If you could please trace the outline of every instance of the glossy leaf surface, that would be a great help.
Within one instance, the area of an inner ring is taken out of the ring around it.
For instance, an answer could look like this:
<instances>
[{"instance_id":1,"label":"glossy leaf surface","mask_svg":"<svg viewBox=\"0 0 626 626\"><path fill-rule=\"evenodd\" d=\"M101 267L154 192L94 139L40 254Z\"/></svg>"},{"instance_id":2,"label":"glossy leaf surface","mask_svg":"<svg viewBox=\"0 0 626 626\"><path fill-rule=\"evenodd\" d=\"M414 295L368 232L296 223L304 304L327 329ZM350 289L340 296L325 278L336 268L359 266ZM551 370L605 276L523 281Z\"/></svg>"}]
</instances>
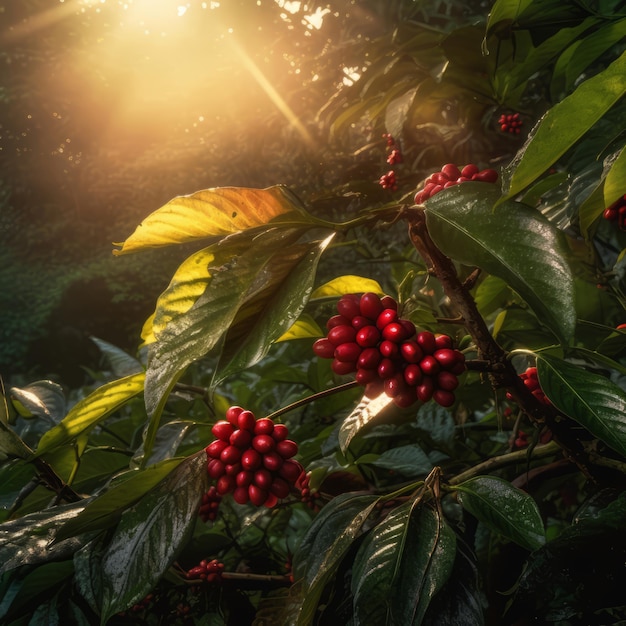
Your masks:
<instances>
[{"instance_id":1,"label":"glossy leaf surface","mask_svg":"<svg viewBox=\"0 0 626 626\"><path fill-rule=\"evenodd\" d=\"M442 251L456 261L483 269L503 280L525 300L537 315L565 344L573 335L576 318L574 306L574 284L571 271L567 263L561 233L537 211L521 204L510 202L493 209L500 193L493 186L485 183L464 183L450 188L435 195L427 203L426 215L430 235Z\"/></svg>"}]
</instances>

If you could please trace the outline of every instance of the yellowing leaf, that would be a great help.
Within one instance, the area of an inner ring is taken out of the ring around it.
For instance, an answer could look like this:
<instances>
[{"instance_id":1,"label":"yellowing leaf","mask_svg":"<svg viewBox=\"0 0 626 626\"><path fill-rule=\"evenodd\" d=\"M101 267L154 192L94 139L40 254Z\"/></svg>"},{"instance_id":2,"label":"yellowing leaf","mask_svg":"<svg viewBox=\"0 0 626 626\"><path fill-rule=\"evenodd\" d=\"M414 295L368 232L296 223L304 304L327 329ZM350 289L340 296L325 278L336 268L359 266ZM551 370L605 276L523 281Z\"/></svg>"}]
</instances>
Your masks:
<instances>
[{"instance_id":1,"label":"yellowing leaf","mask_svg":"<svg viewBox=\"0 0 626 626\"><path fill-rule=\"evenodd\" d=\"M302 315L285 333L276 340L276 342L288 341L288 340L308 338L317 338L321 337L325 334L313 318L307 315Z\"/></svg>"},{"instance_id":2,"label":"yellowing leaf","mask_svg":"<svg viewBox=\"0 0 626 626\"><path fill-rule=\"evenodd\" d=\"M176 197L148 216L125 242L117 244L123 247L119 250L114 250L114 254L119 255L133 252L146 248L153 248L182 243L209 237L223 237L227 235L267 224L279 216L286 216L290 214L294 221L310 223L312 218L308 218L295 197L285 187L276 186L264 189L229 187L207 189L188 195Z\"/></svg>"},{"instance_id":3,"label":"yellowing leaf","mask_svg":"<svg viewBox=\"0 0 626 626\"><path fill-rule=\"evenodd\" d=\"M345 275L336 278L315 289L311 295L311 299L340 296L350 293L361 293L372 292L383 296L384 292L378 282L374 280L354 275Z\"/></svg>"}]
</instances>

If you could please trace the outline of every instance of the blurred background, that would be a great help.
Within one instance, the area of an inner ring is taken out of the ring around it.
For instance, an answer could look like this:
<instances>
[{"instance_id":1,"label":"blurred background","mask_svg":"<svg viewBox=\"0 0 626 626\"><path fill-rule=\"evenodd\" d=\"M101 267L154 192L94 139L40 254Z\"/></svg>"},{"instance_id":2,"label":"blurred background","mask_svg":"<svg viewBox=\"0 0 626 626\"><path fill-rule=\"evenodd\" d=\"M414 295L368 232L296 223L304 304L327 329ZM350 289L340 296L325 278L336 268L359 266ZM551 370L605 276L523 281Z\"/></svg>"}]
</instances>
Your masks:
<instances>
[{"instance_id":1,"label":"blurred background","mask_svg":"<svg viewBox=\"0 0 626 626\"><path fill-rule=\"evenodd\" d=\"M179 262L189 254L189 249L173 249L113 258L113 242L123 241L143 218L175 196L210 187L233 186L262 187L285 183L321 213L356 202L361 206L389 199L377 181L388 168L381 132L395 125L388 99L376 114L364 116L366 109L349 109L367 89L378 98L391 89L405 118L417 68L422 74L440 72L437 44L445 33L466 23L484 22L490 2L429 2L342 0L303 2L280 0L5 0L0 4L0 374L15 381L48 375L72 385L82 384L85 366L95 366L99 352L86 338L91 334L133 352L142 325ZM467 134L471 120L462 123L447 101L421 113L429 125L455 125ZM419 21L423 63L399 53ZM413 157L425 168L429 160L413 137ZM431 128L423 131L424 145L443 144ZM372 82L364 84L363 73L375 67ZM415 185L423 175L415 171L405 182ZM446 154L431 154L439 167Z\"/></svg>"}]
</instances>

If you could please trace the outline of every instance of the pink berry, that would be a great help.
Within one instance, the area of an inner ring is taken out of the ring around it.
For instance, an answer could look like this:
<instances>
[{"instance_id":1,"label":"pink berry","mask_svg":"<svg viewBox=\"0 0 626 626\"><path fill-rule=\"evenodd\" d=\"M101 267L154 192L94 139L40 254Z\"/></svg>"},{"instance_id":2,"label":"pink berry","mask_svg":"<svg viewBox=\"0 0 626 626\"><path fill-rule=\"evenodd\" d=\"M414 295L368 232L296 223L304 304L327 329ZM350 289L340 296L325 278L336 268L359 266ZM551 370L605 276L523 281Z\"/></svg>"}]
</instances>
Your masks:
<instances>
[{"instance_id":1,"label":"pink berry","mask_svg":"<svg viewBox=\"0 0 626 626\"><path fill-rule=\"evenodd\" d=\"M442 172L450 181L454 181L461 176L461 173L457 166L453 164L447 164L442 167Z\"/></svg>"},{"instance_id":2,"label":"pink berry","mask_svg":"<svg viewBox=\"0 0 626 626\"><path fill-rule=\"evenodd\" d=\"M470 178L479 172L479 168L475 165L473 164L469 164L465 166L464 166L461 171L461 176L465 177Z\"/></svg>"}]
</instances>

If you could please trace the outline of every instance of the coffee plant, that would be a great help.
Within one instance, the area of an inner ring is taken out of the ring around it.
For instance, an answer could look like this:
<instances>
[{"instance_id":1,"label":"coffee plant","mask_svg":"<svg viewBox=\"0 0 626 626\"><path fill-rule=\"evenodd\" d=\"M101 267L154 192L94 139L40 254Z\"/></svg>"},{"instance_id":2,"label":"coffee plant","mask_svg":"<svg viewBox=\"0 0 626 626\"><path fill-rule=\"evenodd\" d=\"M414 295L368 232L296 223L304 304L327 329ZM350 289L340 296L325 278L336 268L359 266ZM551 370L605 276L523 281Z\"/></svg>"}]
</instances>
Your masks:
<instances>
[{"instance_id":1,"label":"coffee plant","mask_svg":"<svg viewBox=\"0 0 626 626\"><path fill-rule=\"evenodd\" d=\"M624 2L521 3L497 0L485 24L442 34L438 52L449 59L437 80L403 56L385 67L374 64L359 99L376 98L381 75L402 70L407 77L369 118L372 145L380 146L381 186L385 198L356 212L339 202L336 216L321 215L286 187L218 187L176 197L152 213L114 251L119 256L166 246L197 246L176 271L145 324L136 356L93 338L110 365L97 386L68 401L60 385L46 380L4 390L0 410L1 543L0 622L10 624L434 625L623 623L626 546L626 319L623 200L626 188ZM451 97L454 87L458 105L482 108L486 133L513 143L490 160L463 157L423 173L412 140L419 93L433 105ZM398 36L403 52L434 49L432 28L416 31L417 13ZM361 105L357 100L334 121L337 134Z\"/></svg>"}]
</instances>

